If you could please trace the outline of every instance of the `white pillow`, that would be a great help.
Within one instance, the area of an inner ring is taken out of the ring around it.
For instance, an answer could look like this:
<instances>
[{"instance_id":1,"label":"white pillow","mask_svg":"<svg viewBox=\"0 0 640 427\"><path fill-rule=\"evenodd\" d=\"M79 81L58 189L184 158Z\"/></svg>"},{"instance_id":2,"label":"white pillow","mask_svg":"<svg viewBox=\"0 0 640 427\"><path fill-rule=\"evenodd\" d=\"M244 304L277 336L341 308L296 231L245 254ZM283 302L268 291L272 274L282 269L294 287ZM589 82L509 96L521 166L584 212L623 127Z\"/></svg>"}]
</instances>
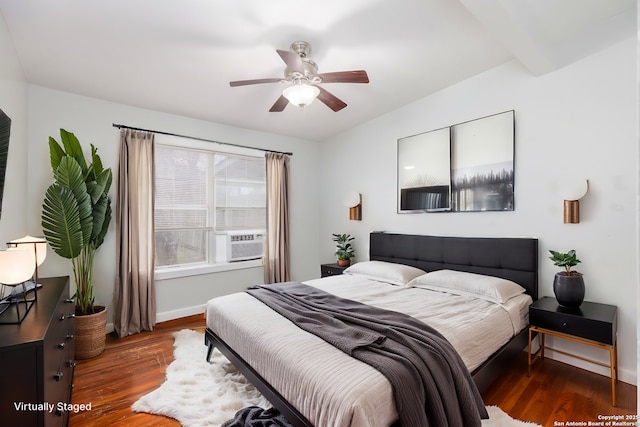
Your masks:
<instances>
[{"instance_id":1,"label":"white pillow","mask_svg":"<svg viewBox=\"0 0 640 427\"><path fill-rule=\"evenodd\" d=\"M374 280L381 281L397 285L405 285L413 279L426 273L426 272L418 268L406 265L381 261L364 261L355 263L343 271L343 274L350 274L365 277Z\"/></svg>"},{"instance_id":2,"label":"white pillow","mask_svg":"<svg viewBox=\"0 0 640 427\"><path fill-rule=\"evenodd\" d=\"M472 273L449 270L437 270L418 277L412 280L407 286L417 287L467 296L484 299L496 303L504 303L511 298L525 292L524 288L514 282L501 278Z\"/></svg>"}]
</instances>

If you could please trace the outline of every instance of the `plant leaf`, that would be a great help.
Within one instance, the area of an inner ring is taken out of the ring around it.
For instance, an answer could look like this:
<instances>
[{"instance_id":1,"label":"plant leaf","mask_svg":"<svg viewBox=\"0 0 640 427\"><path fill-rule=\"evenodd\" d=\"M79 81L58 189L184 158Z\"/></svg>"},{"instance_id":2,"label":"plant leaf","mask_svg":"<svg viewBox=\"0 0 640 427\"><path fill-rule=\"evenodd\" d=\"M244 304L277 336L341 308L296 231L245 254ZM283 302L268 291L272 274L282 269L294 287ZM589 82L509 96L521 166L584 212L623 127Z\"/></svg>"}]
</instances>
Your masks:
<instances>
[{"instance_id":1,"label":"plant leaf","mask_svg":"<svg viewBox=\"0 0 640 427\"><path fill-rule=\"evenodd\" d=\"M98 175L102 173L104 169L103 166L100 156L97 153L98 148L91 144L92 168L93 170L96 175Z\"/></svg>"},{"instance_id":2,"label":"plant leaf","mask_svg":"<svg viewBox=\"0 0 640 427\"><path fill-rule=\"evenodd\" d=\"M80 253L84 244L83 234L77 201L70 189L56 182L54 182L46 191L43 207L42 218L42 227L48 242L56 253L62 257L71 259L77 257Z\"/></svg>"},{"instance_id":3,"label":"plant leaf","mask_svg":"<svg viewBox=\"0 0 640 427\"><path fill-rule=\"evenodd\" d=\"M82 148L77 138L74 134L63 129L60 129L61 139L65 150L67 155L73 157L77 161L83 172L83 173L87 171L87 166L85 158L83 153Z\"/></svg>"},{"instance_id":4,"label":"plant leaf","mask_svg":"<svg viewBox=\"0 0 640 427\"><path fill-rule=\"evenodd\" d=\"M49 136L49 142L50 160L52 171L56 171L62 158L66 155L61 145L53 138Z\"/></svg>"},{"instance_id":5,"label":"plant leaf","mask_svg":"<svg viewBox=\"0 0 640 427\"><path fill-rule=\"evenodd\" d=\"M92 203L94 204L104 195L108 192L108 186L110 186L111 180L111 170L104 170L99 174L97 175L95 181L91 181L87 183L87 189L91 195Z\"/></svg>"},{"instance_id":6,"label":"plant leaf","mask_svg":"<svg viewBox=\"0 0 640 427\"><path fill-rule=\"evenodd\" d=\"M83 244L87 244L92 234L93 222L93 216L91 200L83 179L82 171L75 158L66 155L61 161L54 175L57 182L66 187L71 191L76 199L83 236Z\"/></svg>"},{"instance_id":7,"label":"plant leaf","mask_svg":"<svg viewBox=\"0 0 640 427\"><path fill-rule=\"evenodd\" d=\"M103 243L108 227L111 218L110 199L107 195L103 195L93 207L93 226L91 240L94 244L94 248L98 248Z\"/></svg>"}]
</instances>

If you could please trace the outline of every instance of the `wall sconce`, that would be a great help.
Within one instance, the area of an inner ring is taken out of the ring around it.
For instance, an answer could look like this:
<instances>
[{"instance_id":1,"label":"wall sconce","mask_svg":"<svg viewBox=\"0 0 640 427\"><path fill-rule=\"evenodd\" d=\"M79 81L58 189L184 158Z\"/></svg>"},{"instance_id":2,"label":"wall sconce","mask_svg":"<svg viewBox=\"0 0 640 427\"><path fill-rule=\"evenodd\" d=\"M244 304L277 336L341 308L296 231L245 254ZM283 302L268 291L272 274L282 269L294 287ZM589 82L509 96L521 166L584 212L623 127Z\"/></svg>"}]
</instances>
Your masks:
<instances>
[{"instance_id":1,"label":"wall sconce","mask_svg":"<svg viewBox=\"0 0 640 427\"><path fill-rule=\"evenodd\" d=\"M362 220L362 198L360 193L355 192L351 192L345 197L344 201L344 205L349 208L349 220Z\"/></svg>"},{"instance_id":2,"label":"wall sconce","mask_svg":"<svg viewBox=\"0 0 640 427\"><path fill-rule=\"evenodd\" d=\"M568 189L569 191L565 193L564 200L564 223L580 223L580 199L586 195L589 189L589 181L588 179L583 183L576 185L572 188Z\"/></svg>"}]
</instances>

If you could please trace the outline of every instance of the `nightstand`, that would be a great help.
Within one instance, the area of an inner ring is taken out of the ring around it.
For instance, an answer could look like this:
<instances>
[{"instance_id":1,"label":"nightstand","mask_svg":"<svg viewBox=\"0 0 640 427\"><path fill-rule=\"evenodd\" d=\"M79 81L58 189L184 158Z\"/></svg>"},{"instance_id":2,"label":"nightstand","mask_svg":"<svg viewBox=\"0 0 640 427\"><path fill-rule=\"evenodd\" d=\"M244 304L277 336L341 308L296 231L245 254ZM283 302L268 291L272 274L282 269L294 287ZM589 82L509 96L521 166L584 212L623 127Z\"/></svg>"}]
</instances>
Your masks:
<instances>
[{"instance_id":1,"label":"nightstand","mask_svg":"<svg viewBox=\"0 0 640 427\"><path fill-rule=\"evenodd\" d=\"M344 267L340 266L336 263L331 263L333 264L322 264L321 267L321 277L333 276L334 275L339 275L348 267Z\"/></svg>"},{"instance_id":2,"label":"nightstand","mask_svg":"<svg viewBox=\"0 0 640 427\"><path fill-rule=\"evenodd\" d=\"M559 305L555 298L544 297L532 304L529 309L528 370L529 374L535 357L544 358L544 352L546 348L558 353L577 358L581 360L610 368L611 372L612 406L616 406L616 391L615 386L617 379L617 306L584 301L579 308L567 308ZM610 364L606 364L580 356L555 349L545 345L545 334L598 348L608 351L610 356ZM540 349L532 355L531 350L532 338L535 333L539 334Z\"/></svg>"}]
</instances>

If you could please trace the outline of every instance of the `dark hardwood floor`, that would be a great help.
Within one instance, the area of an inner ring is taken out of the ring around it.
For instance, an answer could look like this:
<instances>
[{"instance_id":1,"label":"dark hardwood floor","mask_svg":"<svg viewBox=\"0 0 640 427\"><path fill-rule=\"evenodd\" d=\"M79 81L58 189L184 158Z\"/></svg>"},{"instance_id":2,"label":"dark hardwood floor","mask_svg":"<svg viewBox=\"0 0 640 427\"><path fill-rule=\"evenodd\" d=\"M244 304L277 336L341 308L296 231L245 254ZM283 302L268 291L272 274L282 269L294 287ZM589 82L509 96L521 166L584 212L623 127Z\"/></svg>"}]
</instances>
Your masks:
<instances>
[{"instance_id":1,"label":"dark hardwood floor","mask_svg":"<svg viewBox=\"0 0 640 427\"><path fill-rule=\"evenodd\" d=\"M482 396L486 405L496 405L513 417L521 420L537 422L545 427L567 425L569 421L586 423L600 421L599 416L616 415L625 415L634 416L637 412L637 387L618 381L617 386L617 407L611 406L611 379L567 364L548 359L538 361L533 365L531 377L527 377L527 354L523 351L507 373L493 384Z\"/></svg>"},{"instance_id":2,"label":"dark hardwood floor","mask_svg":"<svg viewBox=\"0 0 640 427\"><path fill-rule=\"evenodd\" d=\"M173 419L147 414L131 412L130 406L140 397L156 388L164 381L166 368L173 360L173 332L186 328L204 331L205 323L203 314L158 324L153 332L145 332L125 338L108 337L104 353L93 359L78 362L75 373L72 403L91 403L91 410L71 415L69 425L73 427L88 426L132 426L175 427L180 425ZM598 415L636 415L636 387L622 382L617 383L618 404L615 408L610 405L610 378L588 372L572 366L548 359L535 363L531 377L527 377L526 353L524 351L507 373L483 394L486 405L496 405L515 418L535 422L547 427L570 421L581 422L598 421Z\"/></svg>"}]
</instances>

